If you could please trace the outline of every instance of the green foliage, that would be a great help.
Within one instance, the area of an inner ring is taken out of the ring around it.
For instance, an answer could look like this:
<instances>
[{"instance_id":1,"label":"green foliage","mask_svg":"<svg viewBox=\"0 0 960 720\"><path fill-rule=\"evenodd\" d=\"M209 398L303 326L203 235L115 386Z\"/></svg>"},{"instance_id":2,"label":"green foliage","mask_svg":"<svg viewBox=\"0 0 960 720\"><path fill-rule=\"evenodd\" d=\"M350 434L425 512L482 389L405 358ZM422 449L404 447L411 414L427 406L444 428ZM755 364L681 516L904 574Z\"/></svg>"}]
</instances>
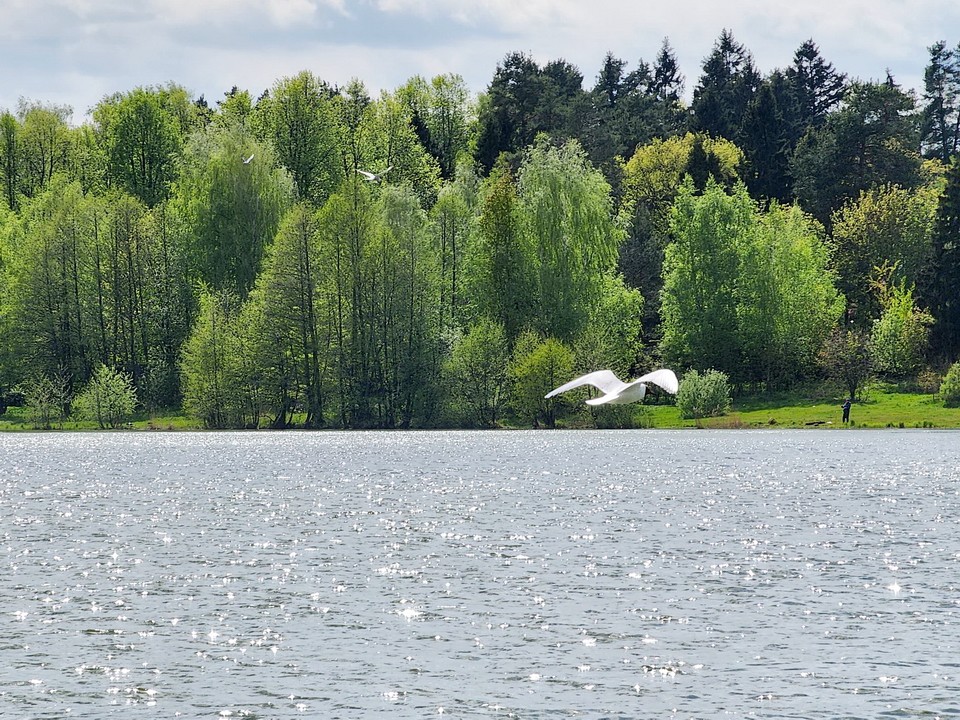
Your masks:
<instances>
[{"instance_id":1,"label":"green foliage","mask_svg":"<svg viewBox=\"0 0 960 720\"><path fill-rule=\"evenodd\" d=\"M539 311L535 326L546 335L570 341L581 331L602 294L604 276L614 271L622 234L611 220L610 187L600 173L590 167L585 154L577 142L570 142L561 147L553 147L542 135L525 157L518 184L525 227L532 246Z\"/></svg>"},{"instance_id":2,"label":"green foliage","mask_svg":"<svg viewBox=\"0 0 960 720\"><path fill-rule=\"evenodd\" d=\"M834 266L837 270L841 289L850 304L856 307L858 320L865 326L878 317L881 308L870 282L873 268L887 266L895 268L890 280L915 285L928 266L933 252L932 235L939 188L933 184L916 191L909 191L901 187L886 185L863 192L856 201L849 202L833 216L832 242Z\"/></svg>"},{"instance_id":3,"label":"green foliage","mask_svg":"<svg viewBox=\"0 0 960 720\"><path fill-rule=\"evenodd\" d=\"M470 272L467 281L470 295L479 314L503 325L509 342L513 342L522 330L531 324L536 301L532 252L528 244L521 219L516 188L509 170L505 165L499 165L485 183L477 226L477 235L467 267Z\"/></svg>"},{"instance_id":4,"label":"green foliage","mask_svg":"<svg viewBox=\"0 0 960 720\"><path fill-rule=\"evenodd\" d=\"M509 384L508 366L510 357L505 332L501 325L486 319L482 319L456 341L444 368L449 386L449 402L453 405L452 416L462 418L465 424L483 427L493 427L497 425L507 399Z\"/></svg>"},{"instance_id":5,"label":"green foliage","mask_svg":"<svg viewBox=\"0 0 960 720\"><path fill-rule=\"evenodd\" d=\"M797 209L773 205L767 213L761 215L741 184L729 195L711 181L701 197L692 194L693 186L688 181L679 194L674 208L673 225L676 240L667 250L662 300L663 336L661 351L668 361L702 370L711 367L724 371L737 382L762 382L769 386L788 383L812 369L818 349L843 308L827 268L828 256L810 220Z\"/></svg>"},{"instance_id":6,"label":"green foliage","mask_svg":"<svg viewBox=\"0 0 960 720\"><path fill-rule=\"evenodd\" d=\"M697 419L722 415L729 411L731 404L730 386L728 376L720 371L709 369L700 374L696 369L690 369L682 378L676 399L676 405L680 412L681 417L687 419Z\"/></svg>"},{"instance_id":7,"label":"green foliage","mask_svg":"<svg viewBox=\"0 0 960 720\"><path fill-rule=\"evenodd\" d=\"M174 188L173 211L179 217L193 277L214 289L228 292L243 299L254 284L263 255L293 197L293 186L288 174L277 166L276 157L269 144L259 143L244 128L234 127L224 129L211 126L192 136L186 147L182 173ZM247 164L243 160L251 155L254 159Z\"/></svg>"},{"instance_id":8,"label":"green foliage","mask_svg":"<svg viewBox=\"0 0 960 720\"><path fill-rule=\"evenodd\" d=\"M512 406L519 419L525 424L537 426L542 422L548 427L554 428L559 400L543 398L549 391L568 380L572 372L574 356L572 350L555 338L540 339L535 333L527 332L518 340L514 349L510 370L513 385L512 392Z\"/></svg>"},{"instance_id":9,"label":"green foliage","mask_svg":"<svg viewBox=\"0 0 960 720\"><path fill-rule=\"evenodd\" d=\"M833 330L820 350L819 359L821 366L828 377L837 382L846 390L848 397L855 398L872 375L873 363L870 351L870 338L866 332L854 329L849 329L838 326Z\"/></svg>"},{"instance_id":10,"label":"green foliage","mask_svg":"<svg viewBox=\"0 0 960 720\"><path fill-rule=\"evenodd\" d=\"M952 365L943 379L940 385L938 394L945 407L960 407L960 361Z\"/></svg>"},{"instance_id":11,"label":"green foliage","mask_svg":"<svg viewBox=\"0 0 960 720\"><path fill-rule=\"evenodd\" d=\"M200 297L198 316L190 336L184 345L180 364L184 399L184 411L210 428L245 427L258 427L263 409L262 394L255 366L248 361L253 356L248 328L241 320L236 300L226 293L214 294L203 290Z\"/></svg>"},{"instance_id":12,"label":"green foliage","mask_svg":"<svg viewBox=\"0 0 960 720\"><path fill-rule=\"evenodd\" d=\"M154 206L166 198L175 175L175 161L183 141L183 129L177 103L178 94L176 86L166 89L138 88L126 94L118 94L104 100L94 109L93 115L106 150L110 175L114 182L149 206Z\"/></svg>"},{"instance_id":13,"label":"green foliage","mask_svg":"<svg viewBox=\"0 0 960 720\"><path fill-rule=\"evenodd\" d=\"M73 399L72 412L80 418L87 420L96 420L101 428L116 428L126 424L134 413L137 403L137 397L132 378L129 374L101 364L95 371L88 385Z\"/></svg>"},{"instance_id":14,"label":"green foliage","mask_svg":"<svg viewBox=\"0 0 960 720\"><path fill-rule=\"evenodd\" d=\"M912 289L908 289L903 282L887 291L882 299L883 310L880 318L875 321L871 330L870 343L873 366L877 372L898 377L914 374L922 367L929 334L933 319L928 312L920 310L915 304Z\"/></svg>"},{"instance_id":15,"label":"green foliage","mask_svg":"<svg viewBox=\"0 0 960 720\"><path fill-rule=\"evenodd\" d=\"M338 131L334 89L308 71L303 71L297 75L279 80L256 105L256 122L264 136L270 139L277 152L278 160L291 174L300 199L321 203L333 192L342 180L344 174L338 151Z\"/></svg>"},{"instance_id":16,"label":"green foliage","mask_svg":"<svg viewBox=\"0 0 960 720\"><path fill-rule=\"evenodd\" d=\"M28 421L37 429L49 430L54 423L62 424L65 418L70 397L69 387L66 375L62 372L56 372L50 375L42 375L34 376L23 381L16 389L23 395L27 411Z\"/></svg>"}]
</instances>

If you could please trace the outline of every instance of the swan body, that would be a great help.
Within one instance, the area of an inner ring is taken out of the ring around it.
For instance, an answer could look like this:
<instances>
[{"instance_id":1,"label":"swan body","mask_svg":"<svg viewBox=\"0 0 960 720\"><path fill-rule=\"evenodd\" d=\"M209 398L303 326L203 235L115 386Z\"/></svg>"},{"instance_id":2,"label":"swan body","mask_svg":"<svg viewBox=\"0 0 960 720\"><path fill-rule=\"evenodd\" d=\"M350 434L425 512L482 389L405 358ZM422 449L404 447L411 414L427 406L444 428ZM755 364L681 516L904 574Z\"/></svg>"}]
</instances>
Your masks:
<instances>
[{"instance_id":1,"label":"swan body","mask_svg":"<svg viewBox=\"0 0 960 720\"><path fill-rule=\"evenodd\" d=\"M584 375L556 388L544 397L548 398L584 385L590 385L600 390L603 395L585 400L588 405L625 404L642 401L646 394L648 382L654 384L671 394L676 394L679 388L679 383L673 371L669 369L658 369L628 383L622 382L611 370L600 370Z\"/></svg>"},{"instance_id":2,"label":"swan body","mask_svg":"<svg viewBox=\"0 0 960 720\"><path fill-rule=\"evenodd\" d=\"M374 182L379 182L386 173L392 169L392 165L386 168L383 172L379 173L374 173L356 168L356 172L364 177L369 181Z\"/></svg>"}]
</instances>

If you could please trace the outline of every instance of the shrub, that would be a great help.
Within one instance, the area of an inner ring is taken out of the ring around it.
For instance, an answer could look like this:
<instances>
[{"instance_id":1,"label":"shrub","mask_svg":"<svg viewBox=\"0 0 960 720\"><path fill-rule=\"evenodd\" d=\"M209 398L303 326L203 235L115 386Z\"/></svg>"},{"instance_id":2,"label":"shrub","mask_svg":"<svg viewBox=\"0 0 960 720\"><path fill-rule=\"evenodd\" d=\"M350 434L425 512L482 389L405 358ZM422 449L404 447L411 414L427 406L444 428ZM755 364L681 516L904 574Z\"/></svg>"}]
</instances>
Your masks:
<instances>
[{"instance_id":1,"label":"shrub","mask_svg":"<svg viewBox=\"0 0 960 720\"><path fill-rule=\"evenodd\" d=\"M105 365L99 365L88 385L77 397L74 402L74 412L83 419L96 420L101 428L116 428L126 423L132 415L137 404L136 393L130 375L110 368Z\"/></svg>"},{"instance_id":2,"label":"shrub","mask_svg":"<svg viewBox=\"0 0 960 720\"><path fill-rule=\"evenodd\" d=\"M729 410L731 404L729 378L725 373L715 370L707 370L701 375L695 370L690 370L683 376L677 396L676 404L680 412L681 417L685 419L695 419L723 415Z\"/></svg>"},{"instance_id":3,"label":"shrub","mask_svg":"<svg viewBox=\"0 0 960 720\"><path fill-rule=\"evenodd\" d=\"M68 384L64 373L58 373L51 377L39 376L26 381L17 389L22 393L29 420L35 428L50 430L54 422L62 424L69 399Z\"/></svg>"},{"instance_id":4,"label":"shrub","mask_svg":"<svg viewBox=\"0 0 960 720\"><path fill-rule=\"evenodd\" d=\"M941 399L946 407L956 407L960 406L960 361L952 365L944 377L939 389L939 395Z\"/></svg>"}]
</instances>

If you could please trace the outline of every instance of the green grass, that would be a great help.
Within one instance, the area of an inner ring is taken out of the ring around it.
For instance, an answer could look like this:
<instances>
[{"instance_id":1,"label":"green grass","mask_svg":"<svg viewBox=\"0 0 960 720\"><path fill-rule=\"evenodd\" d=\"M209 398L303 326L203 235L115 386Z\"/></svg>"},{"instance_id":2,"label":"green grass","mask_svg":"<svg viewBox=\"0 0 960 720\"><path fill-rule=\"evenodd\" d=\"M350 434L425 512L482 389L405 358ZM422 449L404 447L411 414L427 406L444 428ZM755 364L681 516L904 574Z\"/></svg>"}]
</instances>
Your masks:
<instances>
[{"instance_id":1,"label":"green grass","mask_svg":"<svg viewBox=\"0 0 960 720\"><path fill-rule=\"evenodd\" d=\"M736 398L729 413L721 417L687 420L681 418L674 405L638 405L633 413L635 426L658 428L843 428L841 421L842 396L824 397L816 391L808 394L798 392L749 395ZM933 395L900 391L894 384L874 383L852 406L850 428L960 428L960 408L945 408ZM153 431L200 430L197 422L181 414L170 413L165 415L136 417L129 429ZM30 421L24 408L11 407L0 419L0 431L30 431L35 429ZM98 430L96 422L70 420L56 426L55 430L72 431ZM594 427L588 415L582 414L565 417L558 425L562 427Z\"/></svg>"},{"instance_id":2,"label":"green grass","mask_svg":"<svg viewBox=\"0 0 960 720\"><path fill-rule=\"evenodd\" d=\"M785 393L774 393L742 396L734 399L730 412L723 416L698 420L683 420L676 407L665 405L646 405L639 409L636 416L638 426L661 428L784 428L843 428L841 407L842 397L822 397L817 394ZM960 408L946 408L931 394L901 392L893 385L876 382L852 405L849 428L960 428Z\"/></svg>"}]
</instances>

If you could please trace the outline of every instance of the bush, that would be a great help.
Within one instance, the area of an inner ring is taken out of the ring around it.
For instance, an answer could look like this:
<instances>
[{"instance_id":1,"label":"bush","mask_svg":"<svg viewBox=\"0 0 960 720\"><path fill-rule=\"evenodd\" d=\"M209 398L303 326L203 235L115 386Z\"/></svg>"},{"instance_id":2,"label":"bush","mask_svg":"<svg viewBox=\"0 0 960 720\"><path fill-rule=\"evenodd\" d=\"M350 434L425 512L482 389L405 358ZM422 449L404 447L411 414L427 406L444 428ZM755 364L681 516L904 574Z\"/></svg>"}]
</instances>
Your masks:
<instances>
[{"instance_id":1,"label":"bush","mask_svg":"<svg viewBox=\"0 0 960 720\"><path fill-rule=\"evenodd\" d=\"M960 406L960 361L952 365L944 377L939 389L939 394L940 398L946 407L956 407Z\"/></svg>"},{"instance_id":2,"label":"bush","mask_svg":"<svg viewBox=\"0 0 960 720\"><path fill-rule=\"evenodd\" d=\"M729 378L725 373L715 370L707 370L701 375L695 370L690 370L683 376L677 396L676 404L680 412L681 417L685 419L695 419L723 415L729 410L731 404Z\"/></svg>"},{"instance_id":3,"label":"bush","mask_svg":"<svg viewBox=\"0 0 960 720\"><path fill-rule=\"evenodd\" d=\"M74 400L74 411L81 419L96 420L101 428L116 428L126 423L134 412L137 401L132 379L128 374L114 370L104 365L100 365L87 387Z\"/></svg>"},{"instance_id":4,"label":"bush","mask_svg":"<svg viewBox=\"0 0 960 720\"><path fill-rule=\"evenodd\" d=\"M26 381L17 389L22 393L24 402L27 409L27 417L35 428L50 430L54 422L62 424L69 401L69 395L68 384L64 373L58 373L51 377L39 376Z\"/></svg>"}]
</instances>

